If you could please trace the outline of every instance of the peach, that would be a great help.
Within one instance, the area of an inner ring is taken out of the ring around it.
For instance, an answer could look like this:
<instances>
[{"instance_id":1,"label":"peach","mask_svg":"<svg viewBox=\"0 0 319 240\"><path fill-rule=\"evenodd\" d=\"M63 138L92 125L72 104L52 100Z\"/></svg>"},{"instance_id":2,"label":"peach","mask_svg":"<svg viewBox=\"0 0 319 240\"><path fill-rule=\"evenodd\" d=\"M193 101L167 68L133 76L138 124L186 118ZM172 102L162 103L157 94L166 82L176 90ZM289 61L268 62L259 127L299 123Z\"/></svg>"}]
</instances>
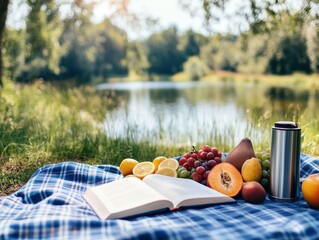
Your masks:
<instances>
[{"instance_id":1,"label":"peach","mask_svg":"<svg viewBox=\"0 0 319 240\"><path fill-rule=\"evenodd\" d=\"M241 193L244 200L247 202L255 204L263 203L266 197L266 192L263 186L258 182L254 181L249 181L251 182L246 182L243 184Z\"/></svg>"}]
</instances>

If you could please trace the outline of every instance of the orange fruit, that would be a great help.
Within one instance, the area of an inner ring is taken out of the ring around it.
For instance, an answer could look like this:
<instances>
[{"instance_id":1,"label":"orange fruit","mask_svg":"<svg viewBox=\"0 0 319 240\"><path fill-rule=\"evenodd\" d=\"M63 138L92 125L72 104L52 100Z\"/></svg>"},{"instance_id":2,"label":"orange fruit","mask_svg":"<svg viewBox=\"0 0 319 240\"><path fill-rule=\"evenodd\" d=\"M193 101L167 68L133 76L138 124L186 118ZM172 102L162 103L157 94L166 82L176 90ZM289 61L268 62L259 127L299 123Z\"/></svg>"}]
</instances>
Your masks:
<instances>
[{"instance_id":1,"label":"orange fruit","mask_svg":"<svg viewBox=\"0 0 319 240\"><path fill-rule=\"evenodd\" d=\"M163 167L165 168L158 169L155 173L155 174L159 174L172 177L177 177L177 173L174 169L167 167Z\"/></svg>"},{"instance_id":2,"label":"orange fruit","mask_svg":"<svg viewBox=\"0 0 319 240\"><path fill-rule=\"evenodd\" d=\"M155 167L153 163L151 162L139 162L133 169L133 174L137 177L141 179L142 179L146 176L150 174L154 173L155 169Z\"/></svg>"},{"instance_id":3,"label":"orange fruit","mask_svg":"<svg viewBox=\"0 0 319 240\"><path fill-rule=\"evenodd\" d=\"M128 158L125 159L124 158L120 164L119 168L121 173L125 176L131 174L132 174L133 169L138 163L138 161L134 159Z\"/></svg>"},{"instance_id":4,"label":"orange fruit","mask_svg":"<svg viewBox=\"0 0 319 240\"><path fill-rule=\"evenodd\" d=\"M310 206L311 207L315 209L319 209L319 173L315 173L307 177L302 183L302 193L305 200Z\"/></svg>"},{"instance_id":5,"label":"orange fruit","mask_svg":"<svg viewBox=\"0 0 319 240\"><path fill-rule=\"evenodd\" d=\"M156 172L160 163L167 159L167 158L163 156L158 156L160 157L156 157L153 161L154 166L155 164L155 172Z\"/></svg>"},{"instance_id":6,"label":"orange fruit","mask_svg":"<svg viewBox=\"0 0 319 240\"><path fill-rule=\"evenodd\" d=\"M179 162L175 159L169 158L165 160L159 164L158 169L161 169L166 167L171 168L176 171L177 170L179 166Z\"/></svg>"}]
</instances>

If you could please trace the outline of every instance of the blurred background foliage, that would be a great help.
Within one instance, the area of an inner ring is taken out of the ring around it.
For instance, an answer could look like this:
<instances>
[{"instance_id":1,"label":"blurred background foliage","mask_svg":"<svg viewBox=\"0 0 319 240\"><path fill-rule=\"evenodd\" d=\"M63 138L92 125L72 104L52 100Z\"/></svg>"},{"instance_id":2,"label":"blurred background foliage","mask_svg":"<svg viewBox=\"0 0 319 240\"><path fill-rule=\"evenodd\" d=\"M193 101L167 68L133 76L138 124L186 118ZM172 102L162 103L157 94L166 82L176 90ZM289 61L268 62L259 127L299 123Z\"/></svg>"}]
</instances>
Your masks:
<instances>
[{"instance_id":1,"label":"blurred background foliage","mask_svg":"<svg viewBox=\"0 0 319 240\"><path fill-rule=\"evenodd\" d=\"M126 31L114 24L111 16L100 23L94 23L92 19L94 7L98 6L99 1L86 1L82 0L70 1L40 0L18 0L28 8L25 20L25 26L18 28L5 28L2 51L3 55L4 76L19 82L30 82L36 79L67 81L77 84L107 82L111 77L136 76L140 79L151 79L155 76L160 75L171 76L180 72L185 72L189 78L195 80L213 71L223 70L242 73L291 74L295 72L314 73L319 73L319 27L318 22L319 0L303 0L296 4L289 0L259 1L251 0L244 3L238 10L238 15L249 24L246 30L236 33L218 33L214 32L208 35L203 35L192 30L181 32L174 26L154 32L145 39L130 40ZM218 23L217 12L223 12L231 1L227 0L200 0L202 7L195 11L204 11L208 27ZM114 16L120 16L136 26L147 21L129 12L130 0L110 0L110 4L115 7ZM193 11L192 6L193 2L189 0L179 0L179 4L187 11ZM68 6L68 14L61 14L61 8Z\"/></svg>"}]
</instances>

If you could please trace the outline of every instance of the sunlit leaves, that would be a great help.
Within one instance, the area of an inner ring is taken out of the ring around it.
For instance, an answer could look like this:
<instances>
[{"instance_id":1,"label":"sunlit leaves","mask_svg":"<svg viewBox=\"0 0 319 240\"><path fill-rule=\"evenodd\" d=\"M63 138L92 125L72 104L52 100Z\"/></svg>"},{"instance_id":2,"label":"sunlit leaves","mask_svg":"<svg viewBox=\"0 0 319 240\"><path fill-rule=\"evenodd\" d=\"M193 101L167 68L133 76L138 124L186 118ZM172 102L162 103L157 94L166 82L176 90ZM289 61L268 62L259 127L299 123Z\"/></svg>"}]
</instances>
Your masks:
<instances>
[{"instance_id":1,"label":"sunlit leaves","mask_svg":"<svg viewBox=\"0 0 319 240\"><path fill-rule=\"evenodd\" d=\"M26 35L27 37L26 46L28 50L26 54L26 63L31 64L35 59L44 60L44 58L47 62L47 68L53 73L58 74L60 70L59 66L61 55L61 48L59 40L62 33L62 23L60 20L58 9L53 0L46 1L42 0L28 0L27 2L30 8L27 18L27 24ZM33 76L36 77L41 77L39 76Z\"/></svg>"}]
</instances>

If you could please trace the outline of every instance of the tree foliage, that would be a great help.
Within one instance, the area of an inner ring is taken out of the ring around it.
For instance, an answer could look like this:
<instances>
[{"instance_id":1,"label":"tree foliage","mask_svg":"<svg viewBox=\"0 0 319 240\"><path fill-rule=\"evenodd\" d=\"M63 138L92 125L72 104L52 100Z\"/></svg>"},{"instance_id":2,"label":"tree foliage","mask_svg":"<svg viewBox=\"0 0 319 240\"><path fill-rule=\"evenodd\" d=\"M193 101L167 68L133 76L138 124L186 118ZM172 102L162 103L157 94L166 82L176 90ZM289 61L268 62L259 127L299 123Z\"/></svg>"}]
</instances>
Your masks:
<instances>
[{"instance_id":1,"label":"tree foliage","mask_svg":"<svg viewBox=\"0 0 319 240\"><path fill-rule=\"evenodd\" d=\"M208 39L201 34L197 33L190 29L180 36L179 41L178 49L182 52L188 57L195 56L199 55L200 51L200 47L206 43Z\"/></svg>"},{"instance_id":2,"label":"tree foliage","mask_svg":"<svg viewBox=\"0 0 319 240\"><path fill-rule=\"evenodd\" d=\"M207 44L203 45L200 52L201 56L203 60L209 68L216 71L219 70L233 71L237 71L237 67L239 60L238 52L239 54L238 45L236 36L230 35L223 36L221 35L217 35L210 38Z\"/></svg>"},{"instance_id":3,"label":"tree foliage","mask_svg":"<svg viewBox=\"0 0 319 240\"><path fill-rule=\"evenodd\" d=\"M99 52L96 65L98 69L98 74L106 78L108 75L123 74L127 74L127 62L125 61L128 48L128 43L127 34L122 30L112 25L109 20L105 20L102 24L99 25L99 34L101 51Z\"/></svg>"},{"instance_id":4,"label":"tree foliage","mask_svg":"<svg viewBox=\"0 0 319 240\"><path fill-rule=\"evenodd\" d=\"M26 52L25 63L26 67L23 73L28 73L33 77L47 77L45 73L52 74L59 74L60 71L59 66L61 54L61 46L59 42L63 26L59 14L58 7L54 0L26 0L30 10L27 16L26 25ZM37 69L37 63L41 62L40 69ZM29 73L34 71L34 75Z\"/></svg>"},{"instance_id":5,"label":"tree foliage","mask_svg":"<svg viewBox=\"0 0 319 240\"><path fill-rule=\"evenodd\" d=\"M148 75L148 71L150 64L147 57L145 47L142 42L136 41L135 42L129 43L127 54L127 64L128 70L131 76L137 75L142 77Z\"/></svg>"},{"instance_id":6,"label":"tree foliage","mask_svg":"<svg viewBox=\"0 0 319 240\"><path fill-rule=\"evenodd\" d=\"M147 39L146 44L147 50L148 60L150 64L149 72L159 74L172 74L176 73L182 69L182 64L185 59L182 54L180 50L178 49L179 37L177 33L177 29L174 26L160 33L156 33L152 35Z\"/></svg>"},{"instance_id":7,"label":"tree foliage","mask_svg":"<svg viewBox=\"0 0 319 240\"><path fill-rule=\"evenodd\" d=\"M197 56L191 56L193 57L189 57L188 59L183 65L184 72L190 76L190 79L193 80L198 80L202 77L206 75L208 72L208 68L202 59L201 59Z\"/></svg>"},{"instance_id":8,"label":"tree foliage","mask_svg":"<svg viewBox=\"0 0 319 240\"><path fill-rule=\"evenodd\" d=\"M78 84L90 82L90 77L94 75L95 61L98 51L96 48L98 40L97 36L97 31L94 25L90 20L93 14L93 9L94 5L88 4L82 0L76 0L70 6L70 14L64 21L64 30L61 37L61 41L65 49L61 62L62 78L71 79L75 79Z\"/></svg>"},{"instance_id":9,"label":"tree foliage","mask_svg":"<svg viewBox=\"0 0 319 240\"><path fill-rule=\"evenodd\" d=\"M304 37L299 34L294 35L290 36L285 35L278 39L278 44L274 52L269 60L267 72L275 74L290 74L294 72L294 71L298 71L308 73L311 71L310 60L307 54L307 48Z\"/></svg>"},{"instance_id":10,"label":"tree foliage","mask_svg":"<svg viewBox=\"0 0 319 240\"><path fill-rule=\"evenodd\" d=\"M1 0L0 5L0 88L3 84L2 78L3 76L3 67L2 50L3 35L5 27L5 26L7 14L9 2L9 0Z\"/></svg>"},{"instance_id":11,"label":"tree foliage","mask_svg":"<svg viewBox=\"0 0 319 240\"><path fill-rule=\"evenodd\" d=\"M113 19L106 19L100 23L93 23L92 18L96 0L89 1L81 0L72 1L40 0L20 0L27 4L28 8L25 28L17 29L8 29L3 36L0 25L0 41L4 35L3 47L5 74L12 79L25 82L31 81L38 78L64 80L75 80L77 84L105 81L111 76L136 74L142 76L149 74L170 75L183 71L187 72L192 79L196 79L210 71L224 70L237 72L256 73L289 74L299 70L306 73L319 72L319 2L315 0L302 1L297 4L290 4L292 0L263 0L259 1L251 0L241 3L240 15L249 22L249 28L236 34L213 34L206 36L190 30L180 33L175 26L157 31L144 40L129 41L127 33L114 24ZM214 21L218 21L218 13L227 10L230 0L202 0L200 8L206 13L206 20L210 25ZM129 0L116 1L110 0L116 10L114 13L139 23L138 17L129 12ZM8 0L0 2L1 24L6 14L4 8ZM68 6L68 15L61 15L61 6ZM189 0L179 0L181 5L188 6ZM3 72L0 65L0 79Z\"/></svg>"},{"instance_id":12,"label":"tree foliage","mask_svg":"<svg viewBox=\"0 0 319 240\"><path fill-rule=\"evenodd\" d=\"M17 30L7 29L5 32L4 40L3 45L3 59L4 65L3 65L5 72L4 70L4 75L9 77L11 79L17 79L19 75L24 67L25 63L25 40L24 42L25 36L25 31L23 30Z\"/></svg>"}]
</instances>

